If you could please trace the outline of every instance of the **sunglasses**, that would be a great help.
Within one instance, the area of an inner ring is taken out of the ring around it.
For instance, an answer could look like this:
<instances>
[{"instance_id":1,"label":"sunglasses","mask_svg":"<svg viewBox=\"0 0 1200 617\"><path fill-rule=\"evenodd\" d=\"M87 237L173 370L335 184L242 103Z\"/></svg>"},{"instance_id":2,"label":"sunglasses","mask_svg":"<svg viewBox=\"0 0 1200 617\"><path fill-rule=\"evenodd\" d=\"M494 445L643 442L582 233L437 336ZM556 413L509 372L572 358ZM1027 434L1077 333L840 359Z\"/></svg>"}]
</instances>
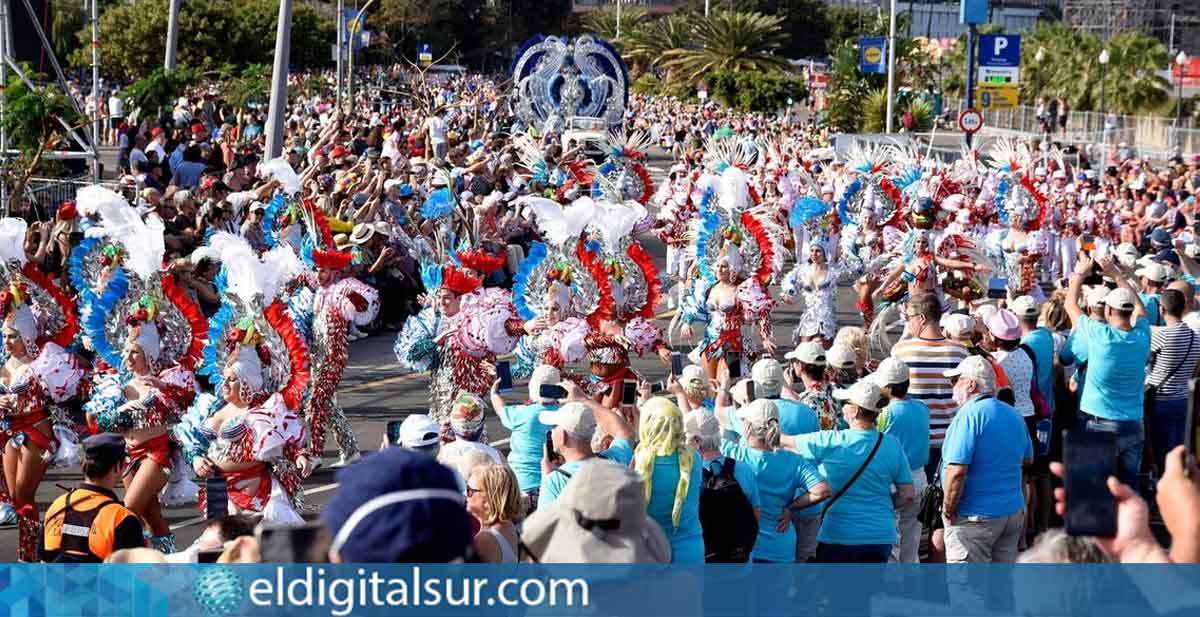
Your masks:
<instances>
[{"instance_id":1,"label":"sunglasses","mask_svg":"<svg viewBox=\"0 0 1200 617\"><path fill-rule=\"evenodd\" d=\"M469 486L467 486L466 491L466 495L469 497L474 495L475 494L482 492L482 490L480 489L473 488Z\"/></svg>"}]
</instances>

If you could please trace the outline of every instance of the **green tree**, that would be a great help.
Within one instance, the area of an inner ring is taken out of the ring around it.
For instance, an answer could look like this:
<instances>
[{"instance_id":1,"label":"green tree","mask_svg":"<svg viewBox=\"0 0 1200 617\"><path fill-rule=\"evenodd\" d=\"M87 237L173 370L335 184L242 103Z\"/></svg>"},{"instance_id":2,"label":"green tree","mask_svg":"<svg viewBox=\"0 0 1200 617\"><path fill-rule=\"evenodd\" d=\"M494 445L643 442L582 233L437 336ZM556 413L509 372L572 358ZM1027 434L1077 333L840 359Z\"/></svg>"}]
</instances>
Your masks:
<instances>
[{"instance_id":1,"label":"green tree","mask_svg":"<svg viewBox=\"0 0 1200 617\"><path fill-rule=\"evenodd\" d=\"M796 77L778 72L761 73L756 72L721 70L708 77L709 85L715 99L726 105L743 112L755 111L766 112L776 111L785 107L789 100L797 100L806 96L806 89L802 80Z\"/></svg>"},{"instance_id":2,"label":"green tree","mask_svg":"<svg viewBox=\"0 0 1200 617\"><path fill-rule=\"evenodd\" d=\"M125 94L131 104L131 108L141 110L140 117L158 117L162 110L170 106L172 101L184 93L187 87L193 83L196 77L193 71L185 68L179 68L168 73L160 66L147 76L130 85Z\"/></svg>"},{"instance_id":3,"label":"green tree","mask_svg":"<svg viewBox=\"0 0 1200 617\"><path fill-rule=\"evenodd\" d=\"M271 0L207 0L203 2L184 2L181 7L178 49L178 64L202 70L211 70L228 63L239 65L270 62L273 55L278 3ZM121 79L134 79L148 75L162 64L166 43L167 3L160 0L135 0L131 2L115 2L106 8L100 18L101 53L105 71ZM294 10L291 44L291 67L296 68L325 65L330 62L328 50L334 36L333 23L321 17L310 5L297 4ZM90 29L82 28L76 38L85 45L74 52L73 61L76 65L90 64Z\"/></svg>"},{"instance_id":4,"label":"green tree","mask_svg":"<svg viewBox=\"0 0 1200 617\"><path fill-rule=\"evenodd\" d=\"M1105 110L1131 114L1148 112L1160 108L1169 98L1170 84L1158 73L1169 66L1170 58L1165 46L1154 38L1139 32L1129 31L1112 38L1105 45L1097 36L1084 32L1075 32L1059 24L1040 24L1022 43L1023 65L1037 71L1035 81L1031 72L1026 74L1023 85L1026 101L1034 101L1037 95L1065 97L1076 110L1099 110L1103 93ZM1098 59L1102 49L1108 49L1110 60L1106 68L1100 66ZM1034 59L1038 49L1045 49L1045 58L1040 65Z\"/></svg>"},{"instance_id":5,"label":"green tree","mask_svg":"<svg viewBox=\"0 0 1200 617\"><path fill-rule=\"evenodd\" d=\"M670 50L664 53L665 67L675 72L679 80L692 83L717 70L745 71L769 71L773 69L787 69L789 65L786 59L775 54L786 38L781 28L782 20L777 17L751 13L721 11L712 13L709 18L699 20L695 26L695 45Z\"/></svg>"},{"instance_id":6,"label":"green tree","mask_svg":"<svg viewBox=\"0 0 1200 617\"><path fill-rule=\"evenodd\" d=\"M624 47L629 39L647 17L647 12L643 9L632 7L623 7L620 13L620 37L617 36L618 12L614 9L604 8L585 12L581 18L582 31L593 34L607 40L620 50L624 51Z\"/></svg>"},{"instance_id":7,"label":"green tree","mask_svg":"<svg viewBox=\"0 0 1200 617\"><path fill-rule=\"evenodd\" d=\"M640 24L623 42L623 57L633 66L641 71L663 67L666 53L671 50L685 47L693 41L692 24L692 17L686 14L676 13ZM664 80L671 81L671 76L669 70Z\"/></svg>"},{"instance_id":8,"label":"green tree","mask_svg":"<svg viewBox=\"0 0 1200 617\"><path fill-rule=\"evenodd\" d=\"M8 184L11 192L10 203L6 205L10 212L19 211L18 205L29 179L41 163L46 150L54 148L67 134L66 126L74 128L82 125L84 121L75 111L65 93L45 75L34 73L28 64L22 64L22 72L35 84L32 88L16 75L12 75L3 93L7 109L2 122L7 135L9 147L21 151L16 160L10 159L5 177L0 180Z\"/></svg>"}]
</instances>

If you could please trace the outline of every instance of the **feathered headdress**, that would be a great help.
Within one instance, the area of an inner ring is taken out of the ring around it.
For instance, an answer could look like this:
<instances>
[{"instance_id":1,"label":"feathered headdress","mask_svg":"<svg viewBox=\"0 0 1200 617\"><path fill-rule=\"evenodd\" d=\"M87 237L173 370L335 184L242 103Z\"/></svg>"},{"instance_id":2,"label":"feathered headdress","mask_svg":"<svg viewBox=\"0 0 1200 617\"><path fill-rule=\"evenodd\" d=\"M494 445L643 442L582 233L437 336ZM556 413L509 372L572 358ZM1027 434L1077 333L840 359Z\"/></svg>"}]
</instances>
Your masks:
<instances>
[{"instance_id":1,"label":"feathered headdress","mask_svg":"<svg viewBox=\"0 0 1200 617\"><path fill-rule=\"evenodd\" d=\"M289 247L278 246L259 257L242 237L218 231L211 237L207 246L197 250L192 259L209 258L223 264L216 281L224 302L209 322L208 340L204 350L204 366L197 372L207 376L213 385L220 386L223 370L229 363L254 392L281 391L289 408L297 409L309 380L308 351L287 312L286 303L278 299L288 282L305 273L303 263Z\"/></svg>"},{"instance_id":2,"label":"feathered headdress","mask_svg":"<svg viewBox=\"0 0 1200 617\"><path fill-rule=\"evenodd\" d=\"M301 254L304 261L317 268L333 270L343 270L351 264L353 257L350 252L336 250L327 218L323 211L306 198L302 203L301 212L308 234L305 239Z\"/></svg>"},{"instance_id":3,"label":"feathered headdress","mask_svg":"<svg viewBox=\"0 0 1200 617\"><path fill-rule=\"evenodd\" d=\"M452 266L443 266L441 280L441 287L460 295L468 294L478 290L481 286L482 282L478 277L472 276L461 270Z\"/></svg>"},{"instance_id":4,"label":"feathered headdress","mask_svg":"<svg viewBox=\"0 0 1200 617\"><path fill-rule=\"evenodd\" d=\"M1033 152L1026 143L1003 139L999 139L992 147L989 152L992 167L996 169L1001 176L994 200L1001 221L1008 225L1012 221L1018 223L1023 229L1032 230L1039 229L1047 214L1047 198L1035 186L1032 180Z\"/></svg>"},{"instance_id":5,"label":"feathered headdress","mask_svg":"<svg viewBox=\"0 0 1200 617\"><path fill-rule=\"evenodd\" d=\"M489 275L503 268L507 261L507 256L504 254L492 254L482 249L471 249L469 250L456 252L455 255L462 267L477 271Z\"/></svg>"}]
</instances>

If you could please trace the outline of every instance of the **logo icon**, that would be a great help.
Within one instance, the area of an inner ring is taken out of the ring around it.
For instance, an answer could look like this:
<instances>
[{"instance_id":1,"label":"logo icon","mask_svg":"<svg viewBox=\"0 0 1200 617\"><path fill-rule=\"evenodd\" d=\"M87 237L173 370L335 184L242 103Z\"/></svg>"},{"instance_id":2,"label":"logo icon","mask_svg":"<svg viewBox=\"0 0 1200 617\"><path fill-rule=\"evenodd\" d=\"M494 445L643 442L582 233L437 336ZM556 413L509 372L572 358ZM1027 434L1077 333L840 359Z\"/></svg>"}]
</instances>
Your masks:
<instances>
[{"instance_id":1,"label":"logo icon","mask_svg":"<svg viewBox=\"0 0 1200 617\"><path fill-rule=\"evenodd\" d=\"M242 580L230 567L204 567L196 579L193 588L193 597L206 616L213 617L224 617L233 613L241 606L245 596L245 588Z\"/></svg>"}]
</instances>

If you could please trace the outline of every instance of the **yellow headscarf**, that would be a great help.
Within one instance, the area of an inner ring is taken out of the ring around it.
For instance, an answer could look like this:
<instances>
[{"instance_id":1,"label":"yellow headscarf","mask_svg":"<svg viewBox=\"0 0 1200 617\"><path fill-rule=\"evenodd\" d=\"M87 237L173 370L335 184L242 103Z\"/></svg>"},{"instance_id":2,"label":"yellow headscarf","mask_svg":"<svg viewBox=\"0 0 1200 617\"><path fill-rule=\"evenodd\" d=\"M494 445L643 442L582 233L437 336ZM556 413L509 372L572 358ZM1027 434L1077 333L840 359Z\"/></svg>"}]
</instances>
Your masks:
<instances>
[{"instance_id":1,"label":"yellow headscarf","mask_svg":"<svg viewBox=\"0 0 1200 617\"><path fill-rule=\"evenodd\" d=\"M683 507L689 488L690 476L694 462L693 452L687 447L682 414L674 402L662 397L655 397L642 406L639 433L639 442L635 450L635 468L644 479L647 504L651 500L654 466L658 457L679 453L679 477L672 509L672 522L675 527L679 526Z\"/></svg>"}]
</instances>

